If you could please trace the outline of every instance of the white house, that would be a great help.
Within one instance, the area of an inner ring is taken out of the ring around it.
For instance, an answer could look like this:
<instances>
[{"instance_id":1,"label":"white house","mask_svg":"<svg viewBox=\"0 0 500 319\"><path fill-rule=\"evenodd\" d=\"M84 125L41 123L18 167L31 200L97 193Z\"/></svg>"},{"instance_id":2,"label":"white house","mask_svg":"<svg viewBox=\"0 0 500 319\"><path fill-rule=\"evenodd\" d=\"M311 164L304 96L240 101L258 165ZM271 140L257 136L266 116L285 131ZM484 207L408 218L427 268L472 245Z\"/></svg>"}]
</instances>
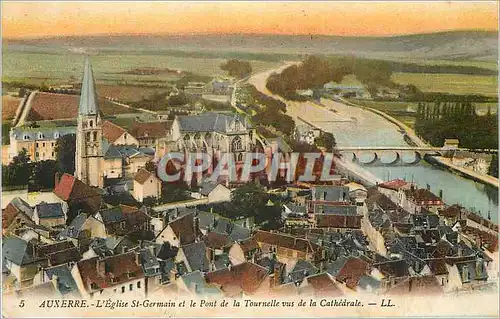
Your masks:
<instances>
[{"instance_id":1,"label":"white house","mask_svg":"<svg viewBox=\"0 0 500 319\"><path fill-rule=\"evenodd\" d=\"M133 196L137 201L142 202L145 198L150 197L159 198L161 195L161 181L157 178L155 174L144 169L140 169L136 174L134 178L134 185Z\"/></svg>"}]
</instances>

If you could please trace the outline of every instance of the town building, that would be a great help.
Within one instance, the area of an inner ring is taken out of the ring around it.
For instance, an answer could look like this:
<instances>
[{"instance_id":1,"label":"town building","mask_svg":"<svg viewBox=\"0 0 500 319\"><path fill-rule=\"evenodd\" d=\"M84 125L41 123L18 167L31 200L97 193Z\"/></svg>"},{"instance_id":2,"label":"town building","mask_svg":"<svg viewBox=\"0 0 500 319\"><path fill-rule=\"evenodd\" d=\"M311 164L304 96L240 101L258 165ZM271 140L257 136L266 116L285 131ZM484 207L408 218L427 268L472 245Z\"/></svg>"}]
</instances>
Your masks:
<instances>
[{"instance_id":1,"label":"town building","mask_svg":"<svg viewBox=\"0 0 500 319\"><path fill-rule=\"evenodd\" d=\"M133 197L139 202L143 202L144 198L152 198L156 199L160 198L161 194L161 181L157 178L155 173L150 172L143 168L135 174L134 181Z\"/></svg>"},{"instance_id":2,"label":"town building","mask_svg":"<svg viewBox=\"0 0 500 319\"><path fill-rule=\"evenodd\" d=\"M23 127L16 127L10 130L9 137L10 142L8 160L12 160L20 152L25 148L29 156L32 161L55 160L56 158L56 150L57 140L62 136L69 134L76 134L76 127L41 127L37 128Z\"/></svg>"},{"instance_id":3,"label":"town building","mask_svg":"<svg viewBox=\"0 0 500 319\"><path fill-rule=\"evenodd\" d=\"M42 202L35 206L33 214L33 220L37 225L41 225L50 228L65 225L67 211L65 211L66 206L61 203L48 203Z\"/></svg>"},{"instance_id":4,"label":"town building","mask_svg":"<svg viewBox=\"0 0 500 319\"><path fill-rule=\"evenodd\" d=\"M26 202L22 199L16 196L2 211L2 235L8 235L15 234L17 229L22 228L27 225L31 225L34 224L33 217L33 208Z\"/></svg>"},{"instance_id":5,"label":"town building","mask_svg":"<svg viewBox=\"0 0 500 319\"><path fill-rule=\"evenodd\" d=\"M107 257L95 257L80 261L73 267L71 272L78 288L79 294L85 298L93 299L96 298L138 298L142 299L146 298L146 284L143 270L139 260L139 255L133 252Z\"/></svg>"}]
</instances>

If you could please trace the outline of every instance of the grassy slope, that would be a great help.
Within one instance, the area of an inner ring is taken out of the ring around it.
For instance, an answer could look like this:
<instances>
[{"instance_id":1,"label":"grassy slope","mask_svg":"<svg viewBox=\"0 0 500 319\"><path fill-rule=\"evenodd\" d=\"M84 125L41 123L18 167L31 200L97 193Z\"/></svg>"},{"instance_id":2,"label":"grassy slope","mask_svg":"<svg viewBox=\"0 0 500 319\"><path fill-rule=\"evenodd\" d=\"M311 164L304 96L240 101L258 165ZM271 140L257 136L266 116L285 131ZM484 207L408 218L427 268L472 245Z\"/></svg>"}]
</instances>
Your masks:
<instances>
[{"instance_id":1,"label":"grassy slope","mask_svg":"<svg viewBox=\"0 0 500 319\"><path fill-rule=\"evenodd\" d=\"M387 37L351 37L316 35L226 35L215 34L172 36L164 35L131 35L60 37L39 39L19 40L4 39L4 50L19 47L32 50L53 50L66 51L71 47L103 50L128 52L135 51L149 52L160 51L172 51L171 55L184 51L201 51L205 54L226 54L230 52L260 54L274 53L287 54L337 54L342 53L371 54L378 57L436 59L475 59L479 57L492 56L497 52L498 40L498 32L490 31L465 30L444 32Z\"/></svg>"}]
</instances>

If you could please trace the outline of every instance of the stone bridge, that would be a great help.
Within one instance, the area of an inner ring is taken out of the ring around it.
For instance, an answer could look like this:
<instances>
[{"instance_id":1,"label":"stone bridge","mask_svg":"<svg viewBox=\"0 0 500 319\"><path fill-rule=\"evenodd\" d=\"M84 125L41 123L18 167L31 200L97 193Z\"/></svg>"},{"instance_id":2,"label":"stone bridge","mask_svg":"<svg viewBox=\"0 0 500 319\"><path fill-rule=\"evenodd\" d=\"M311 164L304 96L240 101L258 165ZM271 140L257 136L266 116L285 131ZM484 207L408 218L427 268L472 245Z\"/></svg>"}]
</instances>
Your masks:
<instances>
[{"instance_id":1,"label":"stone bridge","mask_svg":"<svg viewBox=\"0 0 500 319\"><path fill-rule=\"evenodd\" d=\"M414 165L420 162L424 156L429 155L448 157L453 157L455 153L459 151L463 152L484 153L491 154L499 152L495 149L478 149L456 148L434 147L415 147L411 146L391 147L381 146L379 147L337 147L336 149L341 155L352 154L352 161L362 165L378 166L403 165ZM365 154L367 153L373 153L373 158L368 161L360 161L360 154ZM388 153L395 154L394 158L387 162L382 161L381 156ZM403 154L414 154L414 159L410 161L403 160Z\"/></svg>"}]
</instances>

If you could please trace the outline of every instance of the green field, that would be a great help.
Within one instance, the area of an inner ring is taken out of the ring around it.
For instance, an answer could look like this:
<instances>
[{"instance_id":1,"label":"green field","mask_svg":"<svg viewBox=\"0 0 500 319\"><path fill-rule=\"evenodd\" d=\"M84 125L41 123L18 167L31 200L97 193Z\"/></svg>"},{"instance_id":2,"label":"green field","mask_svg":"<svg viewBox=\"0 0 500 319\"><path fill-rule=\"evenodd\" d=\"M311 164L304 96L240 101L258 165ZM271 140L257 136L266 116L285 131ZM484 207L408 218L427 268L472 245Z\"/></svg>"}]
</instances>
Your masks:
<instances>
[{"instance_id":1,"label":"green field","mask_svg":"<svg viewBox=\"0 0 500 319\"><path fill-rule=\"evenodd\" d=\"M399 84L412 84L416 86L423 92L439 92L455 94L478 94L491 97L497 97L498 81L496 76L469 75L453 74L434 74L424 73L420 74L416 73L395 73L391 76L393 81Z\"/></svg>"},{"instance_id":2,"label":"green field","mask_svg":"<svg viewBox=\"0 0 500 319\"><path fill-rule=\"evenodd\" d=\"M207 76L224 75L224 71L220 70L220 64L226 60L215 58L200 58L178 57L163 55L119 54L99 54L91 57L96 81L101 83L106 82L125 81L131 83L161 83L178 79L175 75L164 74L160 75L145 75L123 74L119 73L139 68L157 68L179 70ZM48 85L52 84L65 83L71 80L79 81L83 70L83 55L69 53L61 54L14 52L3 52L3 59L2 64L4 81L19 81L37 84L44 82ZM269 69L278 66L280 62L250 61L254 71Z\"/></svg>"}]
</instances>

